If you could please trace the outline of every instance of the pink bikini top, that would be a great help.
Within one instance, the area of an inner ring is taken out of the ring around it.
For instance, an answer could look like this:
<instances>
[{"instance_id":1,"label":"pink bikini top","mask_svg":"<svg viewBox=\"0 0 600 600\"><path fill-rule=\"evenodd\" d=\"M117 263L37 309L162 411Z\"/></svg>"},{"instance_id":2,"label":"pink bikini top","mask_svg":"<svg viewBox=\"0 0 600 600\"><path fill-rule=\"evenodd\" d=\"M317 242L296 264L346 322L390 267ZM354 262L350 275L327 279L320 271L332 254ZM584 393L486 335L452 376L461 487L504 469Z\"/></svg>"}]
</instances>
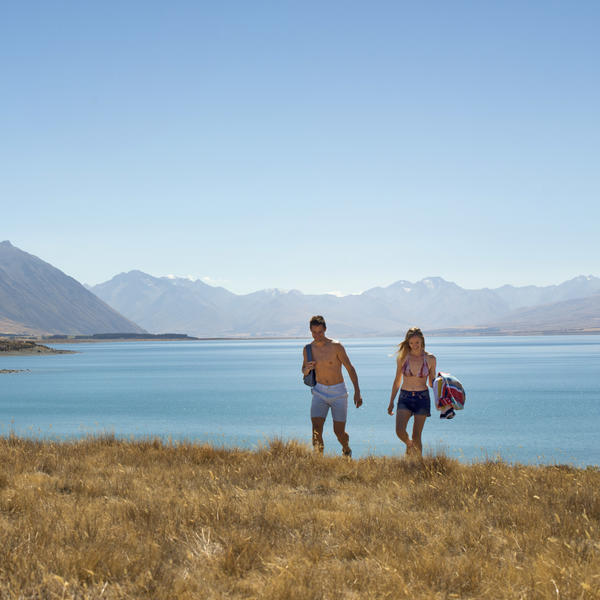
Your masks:
<instances>
[{"instance_id":1,"label":"pink bikini top","mask_svg":"<svg viewBox=\"0 0 600 600\"><path fill-rule=\"evenodd\" d=\"M427 358L425 354L423 356L423 363L419 371L418 375L414 375L411 370L410 365L410 358L408 355L403 365L402 370L403 375L407 376L420 377L427 377L429 374L429 368L427 362Z\"/></svg>"}]
</instances>

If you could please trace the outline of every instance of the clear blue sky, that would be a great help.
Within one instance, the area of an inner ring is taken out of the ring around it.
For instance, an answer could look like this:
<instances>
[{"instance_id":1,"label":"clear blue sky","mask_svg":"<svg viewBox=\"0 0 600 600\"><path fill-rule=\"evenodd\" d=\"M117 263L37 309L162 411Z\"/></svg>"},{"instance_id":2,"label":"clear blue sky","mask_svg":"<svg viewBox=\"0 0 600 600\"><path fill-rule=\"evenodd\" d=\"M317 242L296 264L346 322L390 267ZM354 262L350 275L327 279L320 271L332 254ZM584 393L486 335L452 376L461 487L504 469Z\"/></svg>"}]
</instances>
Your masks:
<instances>
[{"instance_id":1,"label":"clear blue sky","mask_svg":"<svg viewBox=\"0 0 600 600\"><path fill-rule=\"evenodd\" d=\"M200 276L240 294L271 286L308 292L359 292L374 286L438 275L469 288L558 283L579 274L599 275L600 237L600 1L357 2L349 1L98 1L5 2L0 11L0 237L51 263L82 282L97 284L123 271L139 269L152 275Z\"/></svg>"}]
</instances>

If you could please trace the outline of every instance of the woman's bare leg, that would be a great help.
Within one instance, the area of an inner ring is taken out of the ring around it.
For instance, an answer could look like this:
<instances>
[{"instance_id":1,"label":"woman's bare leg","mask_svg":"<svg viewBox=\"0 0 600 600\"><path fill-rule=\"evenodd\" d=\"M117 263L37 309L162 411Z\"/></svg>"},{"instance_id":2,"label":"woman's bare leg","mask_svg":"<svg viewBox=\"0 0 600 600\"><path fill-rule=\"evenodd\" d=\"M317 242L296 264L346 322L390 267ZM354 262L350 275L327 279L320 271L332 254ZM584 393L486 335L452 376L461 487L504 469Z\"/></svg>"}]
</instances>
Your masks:
<instances>
[{"instance_id":1,"label":"woman's bare leg","mask_svg":"<svg viewBox=\"0 0 600 600\"><path fill-rule=\"evenodd\" d=\"M408 410L401 409L396 411L396 433L400 440L406 444L406 451L408 455L413 449L413 442L410 438L406 430L407 425L412 413Z\"/></svg>"},{"instance_id":2,"label":"woman's bare leg","mask_svg":"<svg viewBox=\"0 0 600 600\"><path fill-rule=\"evenodd\" d=\"M412 438L414 446L420 455L422 455L422 441L421 436L424 426L426 419L426 415L414 415L413 426Z\"/></svg>"}]
</instances>

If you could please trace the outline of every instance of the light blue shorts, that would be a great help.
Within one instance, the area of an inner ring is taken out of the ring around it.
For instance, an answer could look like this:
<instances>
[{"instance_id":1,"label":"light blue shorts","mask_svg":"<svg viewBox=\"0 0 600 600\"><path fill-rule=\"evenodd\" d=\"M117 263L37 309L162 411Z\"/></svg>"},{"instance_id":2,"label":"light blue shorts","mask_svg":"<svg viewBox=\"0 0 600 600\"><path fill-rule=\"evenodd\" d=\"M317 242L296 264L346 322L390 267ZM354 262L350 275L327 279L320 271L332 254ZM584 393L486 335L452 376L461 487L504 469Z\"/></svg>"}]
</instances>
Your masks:
<instances>
[{"instance_id":1,"label":"light blue shorts","mask_svg":"<svg viewBox=\"0 0 600 600\"><path fill-rule=\"evenodd\" d=\"M348 393L344 382L333 385L326 385L318 383L311 389L312 395L311 414L311 418L317 417L326 418L329 410L331 408L332 417L334 421L341 422L346 422L347 418Z\"/></svg>"}]
</instances>

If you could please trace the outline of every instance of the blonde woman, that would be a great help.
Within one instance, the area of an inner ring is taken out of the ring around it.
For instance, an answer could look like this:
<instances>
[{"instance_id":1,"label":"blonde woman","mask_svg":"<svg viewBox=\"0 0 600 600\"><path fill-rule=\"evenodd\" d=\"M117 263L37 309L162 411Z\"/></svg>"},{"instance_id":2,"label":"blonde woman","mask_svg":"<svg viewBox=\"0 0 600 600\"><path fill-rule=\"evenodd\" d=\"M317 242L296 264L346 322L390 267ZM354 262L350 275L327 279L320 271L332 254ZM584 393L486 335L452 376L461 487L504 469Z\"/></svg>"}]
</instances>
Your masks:
<instances>
[{"instance_id":1,"label":"blonde woman","mask_svg":"<svg viewBox=\"0 0 600 600\"><path fill-rule=\"evenodd\" d=\"M407 454L422 454L422 447L421 434L427 417L431 416L430 409L430 398L427 383L431 386L436 375L436 357L425 351L425 340L420 328L414 327L407 331L404 341L400 344L397 354L397 368L388 409L388 414L393 416L395 395L400 391L396 413L396 434L406 445ZM411 415L413 419L412 440L408 434L406 428Z\"/></svg>"}]
</instances>

